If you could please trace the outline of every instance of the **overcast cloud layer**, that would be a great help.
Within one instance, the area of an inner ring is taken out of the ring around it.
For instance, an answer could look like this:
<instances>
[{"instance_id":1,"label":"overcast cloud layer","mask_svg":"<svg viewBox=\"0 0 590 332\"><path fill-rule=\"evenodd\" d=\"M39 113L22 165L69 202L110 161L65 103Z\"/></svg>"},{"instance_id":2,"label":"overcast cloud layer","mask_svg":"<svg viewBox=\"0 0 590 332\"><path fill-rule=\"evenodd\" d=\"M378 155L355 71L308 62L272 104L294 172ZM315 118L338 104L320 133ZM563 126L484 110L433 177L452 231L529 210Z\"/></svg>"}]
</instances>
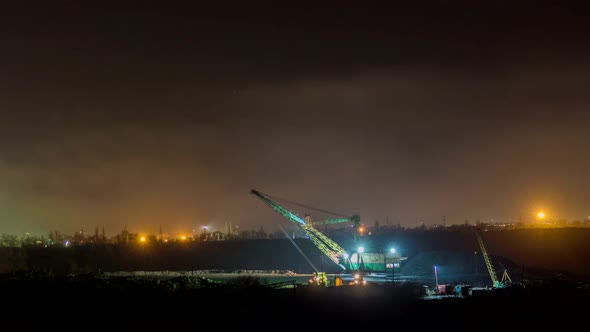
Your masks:
<instances>
[{"instance_id":1,"label":"overcast cloud layer","mask_svg":"<svg viewBox=\"0 0 590 332\"><path fill-rule=\"evenodd\" d=\"M374 9L299 7L200 8L183 6L160 8L148 5L88 7L74 3L34 6L27 2L4 10L1 24L0 81L0 232L8 233L91 230L103 227L110 236L125 228L141 232L188 232L205 224L218 228L228 221L245 229L273 229L282 218L249 193L251 189L344 214L358 212L365 223L388 222L411 227L421 224L461 223L467 220L523 220L542 208L553 218L586 219L590 214L589 94L588 20L576 3L546 6L542 1L519 7L499 2L475 8L432 1L421 6Z\"/></svg>"}]
</instances>

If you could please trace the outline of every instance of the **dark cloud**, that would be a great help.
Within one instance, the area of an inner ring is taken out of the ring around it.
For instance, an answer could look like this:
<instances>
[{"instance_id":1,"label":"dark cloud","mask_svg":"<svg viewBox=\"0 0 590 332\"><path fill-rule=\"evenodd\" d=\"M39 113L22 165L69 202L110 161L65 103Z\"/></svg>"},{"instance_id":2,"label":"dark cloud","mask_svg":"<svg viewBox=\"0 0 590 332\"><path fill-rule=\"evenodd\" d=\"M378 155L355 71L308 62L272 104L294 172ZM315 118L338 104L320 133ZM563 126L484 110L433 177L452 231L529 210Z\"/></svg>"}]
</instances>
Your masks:
<instances>
[{"instance_id":1,"label":"dark cloud","mask_svg":"<svg viewBox=\"0 0 590 332\"><path fill-rule=\"evenodd\" d=\"M419 223L462 222L466 219L513 219L536 206L546 206L556 216L574 219L590 214L584 200L588 195L588 81L587 19L576 2L549 5L539 2L516 5L499 2L473 7L458 7L442 0L424 3L383 8L226 6L211 8L182 5L161 8L146 4L93 6L65 2L59 5L14 4L3 11L0 95L0 165L2 228L8 232L91 229L104 226L111 235L127 225L130 229L155 232L161 224L166 231L186 231L204 224L236 223L247 229L264 225L271 229L279 218L247 192L253 189L347 214L359 211L366 222L390 220L410 226Z\"/></svg>"}]
</instances>

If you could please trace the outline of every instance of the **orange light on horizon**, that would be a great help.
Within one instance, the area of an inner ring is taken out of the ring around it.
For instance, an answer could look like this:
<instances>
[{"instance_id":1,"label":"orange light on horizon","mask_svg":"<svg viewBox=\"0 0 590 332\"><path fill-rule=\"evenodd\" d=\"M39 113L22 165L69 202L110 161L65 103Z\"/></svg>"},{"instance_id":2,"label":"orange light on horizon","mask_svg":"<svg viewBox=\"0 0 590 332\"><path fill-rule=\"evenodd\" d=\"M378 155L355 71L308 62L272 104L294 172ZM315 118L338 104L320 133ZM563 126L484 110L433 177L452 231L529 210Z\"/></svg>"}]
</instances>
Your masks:
<instances>
[{"instance_id":1,"label":"orange light on horizon","mask_svg":"<svg viewBox=\"0 0 590 332\"><path fill-rule=\"evenodd\" d=\"M537 213L537 217L540 219L543 219L545 217L545 213L542 211L541 211Z\"/></svg>"}]
</instances>

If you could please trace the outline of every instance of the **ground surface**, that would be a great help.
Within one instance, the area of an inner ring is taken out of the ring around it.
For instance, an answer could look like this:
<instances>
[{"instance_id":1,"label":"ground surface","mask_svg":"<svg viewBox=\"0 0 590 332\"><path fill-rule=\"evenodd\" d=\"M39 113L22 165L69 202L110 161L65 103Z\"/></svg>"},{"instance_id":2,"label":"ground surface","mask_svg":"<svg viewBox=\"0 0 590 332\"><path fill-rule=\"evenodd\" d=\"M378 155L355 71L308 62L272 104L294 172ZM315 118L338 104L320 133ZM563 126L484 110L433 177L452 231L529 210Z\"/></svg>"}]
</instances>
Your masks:
<instances>
[{"instance_id":1,"label":"ground surface","mask_svg":"<svg viewBox=\"0 0 590 332\"><path fill-rule=\"evenodd\" d=\"M542 284L477 293L468 297L425 300L421 297L423 289L420 285L409 283L370 285L366 287L312 287L304 285L288 288L275 288L262 285L253 277L239 278L230 283L219 283L203 278L179 277L165 280L134 278L107 278L90 275L62 277L39 275L3 275L0 283L5 305L3 318L6 324L17 324L25 330L50 326L66 329L71 326L86 329L124 328L135 330L189 329L201 330L206 326L222 329L238 328L275 331L295 328L308 329L312 327L342 329L353 328L382 328L386 326L407 327L416 330L447 327L456 330L506 330L538 328L545 330L552 325L565 331L585 321L586 299L590 294L590 290L582 285L554 281Z\"/></svg>"}]
</instances>

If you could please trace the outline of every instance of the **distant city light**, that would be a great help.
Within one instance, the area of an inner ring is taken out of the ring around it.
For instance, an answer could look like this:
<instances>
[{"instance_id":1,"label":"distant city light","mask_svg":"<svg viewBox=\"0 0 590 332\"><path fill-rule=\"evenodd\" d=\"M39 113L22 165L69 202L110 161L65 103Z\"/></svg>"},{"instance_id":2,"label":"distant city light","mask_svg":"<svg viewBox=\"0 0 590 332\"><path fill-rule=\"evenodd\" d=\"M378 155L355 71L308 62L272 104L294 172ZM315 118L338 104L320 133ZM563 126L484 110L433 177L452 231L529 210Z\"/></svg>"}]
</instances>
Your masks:
<instances>
[{"instance_id":1,"label":"distant city light","mask_svg":"<svg viewBox=\"0 0 590 332\"><path fill-rule=\"evenodd\" d=\"M390 251L391 253L395 253L396 251L396 249L395 248L391 248Z\"/></svg>"},{"instance_id":2,"label":"distant city light","mask_svg":"<svg viewBox=\"0 0 590 332\"><path fill-rule=\"evenodd\" d=\"M545 213L541 211L537 213L537 215L539 219L543 219L545 217Z\"/></svg>"},{"instance_id":3,"label":"distant city light","mask_svg":"<svg viewBox=\"0 0 590 332\"><path fill-rule=\"evenodd\" d=\"M362 247L358 247L357 251L359 252L357 253L363 253L364 251L364 247L360 246Z\"/></svg>"},{"instance_id":4,"label":"distant city light","mask_svg":"<svg viewBox=\"0 0 590 332\"><path fill-rule=\"evenodd\" d=\"M140 239L141 242L145 242L146 240L146 239L143 235Z\"/></svg>"}]
</instances>

